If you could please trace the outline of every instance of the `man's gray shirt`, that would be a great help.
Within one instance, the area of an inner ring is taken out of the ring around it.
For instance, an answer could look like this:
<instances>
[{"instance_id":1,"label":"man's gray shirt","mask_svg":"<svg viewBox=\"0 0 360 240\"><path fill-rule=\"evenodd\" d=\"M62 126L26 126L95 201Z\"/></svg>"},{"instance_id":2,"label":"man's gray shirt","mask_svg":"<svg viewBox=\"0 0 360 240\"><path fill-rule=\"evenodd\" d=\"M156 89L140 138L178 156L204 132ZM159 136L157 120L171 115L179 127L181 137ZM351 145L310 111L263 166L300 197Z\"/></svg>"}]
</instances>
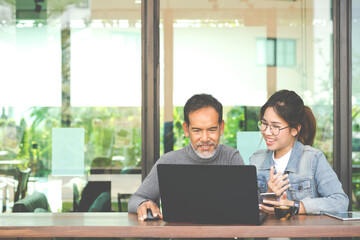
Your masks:
<instances>
[{"instance_id":1,"label":"man's gray shirt","mask_svg":"<svg viewBox=\"0 0 360 240\"><path fill-rule=\"evenodd\" d=\"M132 196L129 201L128 206L128 212L137 213L137 208L142 202L150 200L156 202L159 198L159 188L157 170L157 164L185 164L208 165L244 165L244 162L238 150L226 145L219 144L216 152L214 156L210 158L206 159L201 158L197 156L191 145L190 144L185 147L179 150L169 152L163 155L155 164L149 174L144 180L139 188Z\"/></svg>"}]
</instances>

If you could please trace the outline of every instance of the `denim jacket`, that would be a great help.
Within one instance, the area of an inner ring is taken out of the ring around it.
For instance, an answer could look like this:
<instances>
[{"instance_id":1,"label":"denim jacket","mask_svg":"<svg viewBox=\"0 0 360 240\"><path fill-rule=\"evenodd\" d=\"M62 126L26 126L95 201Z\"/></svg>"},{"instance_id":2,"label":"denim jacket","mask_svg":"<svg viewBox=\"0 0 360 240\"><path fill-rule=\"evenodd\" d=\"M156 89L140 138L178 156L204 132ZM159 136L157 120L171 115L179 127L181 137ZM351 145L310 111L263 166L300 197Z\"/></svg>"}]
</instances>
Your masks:
<instances>
[{"instance_id":1,"label":"denim jacket","mask_svg":"<svg viewBox=\"0 0 360 240\"><path fill-rule=\"evenodd\" d=\"M336 174L326 159L325 155L319 150L308 145L304 146L301 142L295 141L289 161L286 167L285 172L289 174L288 178L290 181L290 188L287 189L287 196L289 200L297 200L302 202L305 208L307 214L318 214L321 212L334 212L347 211L349 201L347 196L344 192ZM252 155L250 159L250 164L256 166L258 179L258 188L261 193L267 192L268 188L267 181L268 183L269 177L270 167L274 165L272 157L274 151L264 150L259 150Z\"/></svg>"}]
</instances>

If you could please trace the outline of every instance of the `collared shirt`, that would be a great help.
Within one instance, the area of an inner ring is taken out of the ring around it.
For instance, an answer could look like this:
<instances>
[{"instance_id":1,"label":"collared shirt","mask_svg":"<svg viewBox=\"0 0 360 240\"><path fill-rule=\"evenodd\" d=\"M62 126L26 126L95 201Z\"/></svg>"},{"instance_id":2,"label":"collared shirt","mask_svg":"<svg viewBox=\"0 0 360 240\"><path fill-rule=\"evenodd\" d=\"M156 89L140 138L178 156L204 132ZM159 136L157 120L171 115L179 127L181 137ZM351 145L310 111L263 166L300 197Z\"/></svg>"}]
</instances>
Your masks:
<instances>
[{"instance_id":1,"label":"collared shirt","mask_svg":"<svg viewBox=\"0 0 360 240\"><path fill-rule=\"evenodd\" d=\"M325 155L319 150L308 145L304 146L301 142L295 141L289 161L286 167L285 172L289 174L288 178L290 181L290 188L287 189L287 196L289 200L297 200L302 202L307 214L318 214L321 212L338 212L347 210L349 202L347 195L343 191L342 186L336 174L326 159ZM269 181L269 177L270 167L273 166L273 162L272 157L273 151L267 150L259 150L250 157L250 164L257 166L258 185L259 191L262 193L268 190L267 182Z\"/></svg>"}]
</instances>

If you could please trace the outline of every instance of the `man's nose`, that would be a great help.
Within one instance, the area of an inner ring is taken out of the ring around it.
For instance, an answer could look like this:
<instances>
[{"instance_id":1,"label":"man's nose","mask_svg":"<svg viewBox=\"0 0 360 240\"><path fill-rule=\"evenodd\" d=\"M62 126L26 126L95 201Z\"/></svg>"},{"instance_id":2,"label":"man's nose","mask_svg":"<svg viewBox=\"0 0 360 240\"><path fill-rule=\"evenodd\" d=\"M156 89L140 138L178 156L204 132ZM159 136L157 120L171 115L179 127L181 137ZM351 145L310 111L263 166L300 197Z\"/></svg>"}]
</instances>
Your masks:
<instances>
[{"instance_id":1,"label":"man's nose","mask_svg":"<svg viewBox=\"0 0 360 240\"><path fill-rule=\"evenodd\" d=\"M209 139L209 135L207 131L203 131L201 135L201 141L207 141Z\"/></svg>"}]
</instances>

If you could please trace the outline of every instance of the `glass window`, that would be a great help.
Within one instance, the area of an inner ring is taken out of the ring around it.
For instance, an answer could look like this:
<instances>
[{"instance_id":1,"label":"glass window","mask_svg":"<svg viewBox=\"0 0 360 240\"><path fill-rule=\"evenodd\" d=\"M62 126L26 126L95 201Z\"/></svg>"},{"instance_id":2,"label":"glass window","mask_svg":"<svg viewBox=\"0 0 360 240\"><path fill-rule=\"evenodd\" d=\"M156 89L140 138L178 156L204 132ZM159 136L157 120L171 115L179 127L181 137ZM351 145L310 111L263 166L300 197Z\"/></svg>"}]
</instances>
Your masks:
<instances>
[{"instance_id":1,"label":"glass window","mask_svg":"<svg viewBox=\"0 0 360 240\"><path fill-rule=\"evenodd\" d=\"M352 179L353 201L352 210L360 210L360 114L360 69L356 66L359 66L360 62L360 44L359 46L360 38L360 0L353 0L352 3L352 44L352 110L352 167Z\"/></svg>"},{"instance_id":2,"label":"glass window","mask_svg":"<svg viewBox=\"0 0 360 240\"><path fill-rule=\"evenodd\" d=\"M296 41L291 39L277 39L276 42L276 65L280 67L295 67L296 65Z\"/></svg>"},{"instance_id":3,"label":"glass window","mask_svg":"<svg viewBox=\"0 0 360 240\"><path fill-rule=\"evenodd\" d=\"M266 64L268 66L275 66L276 64L276 47L277 47L276 43L276 39L266 39L266 60L267 58Z\"/></svg>"},{"instance_id":4,"label":"glass window","mask_svg":"<svg viewBox=\"0 0 360 240\"><path fill-rule=\"evenodd\" d=\"M256 39L256 44L257 64L261 66L269 66L290 67L295 67L295 51L296 47L295 44L295 40L287 39Z\"/></svg>"},{"instance_id":5,"label":"glass window","mask_svg":"<svg viewBox=\"0 0 360 240\"><path fill-rule=\"evenodd\" d=\"M333 104L332 85L332 28L331 1L315 0L309 5L301 1L282 1L270 0L242 1L230 0L206 1L198 0L189 2L185 1L160 0L161 32L161 57L162 105L163 114L162 119L165 131L164 136L172 136L161 140L169 144L170 139L174 150L188 144L188 139L184 138L182 127L182 110L187 99L197 93L209 93L215 96L224 106L225 133L222 139L222 143L237 147L237 133L245 131L257 131L256 123L259 117L259 109L271 94L280 89L295 90L314 111L318 125L315 146L325 152L328 160L332 163ZM170 131L174 136L165 134Z\"/></svg>"},{"instance_id":6,"label":"glass window","mask_svg":"<svg viewBox=\"0 0 360 240\"><path fill-rule=\"evenodd\" d=\"M10 179L18 179L20 169L31 168L27 194L37 191L46 193L52 212L70 211L74 209L76 190L81 192L89 181L110 181L113 206L113 210L117 210L118 193L125 197L136 190L141 181L141 13L141 4L137 1L88 0L66 1L34 1L0 1L0 64L2 68L0 75L1 92L0 97L1 106L0 129L0 173ZM8 185L7 204L6 210L10 211L13 204L15 188ZM81 172L71 171L75 168ZM57 153L57 157L52 154Z\"/></svg>"}]
</instances>

